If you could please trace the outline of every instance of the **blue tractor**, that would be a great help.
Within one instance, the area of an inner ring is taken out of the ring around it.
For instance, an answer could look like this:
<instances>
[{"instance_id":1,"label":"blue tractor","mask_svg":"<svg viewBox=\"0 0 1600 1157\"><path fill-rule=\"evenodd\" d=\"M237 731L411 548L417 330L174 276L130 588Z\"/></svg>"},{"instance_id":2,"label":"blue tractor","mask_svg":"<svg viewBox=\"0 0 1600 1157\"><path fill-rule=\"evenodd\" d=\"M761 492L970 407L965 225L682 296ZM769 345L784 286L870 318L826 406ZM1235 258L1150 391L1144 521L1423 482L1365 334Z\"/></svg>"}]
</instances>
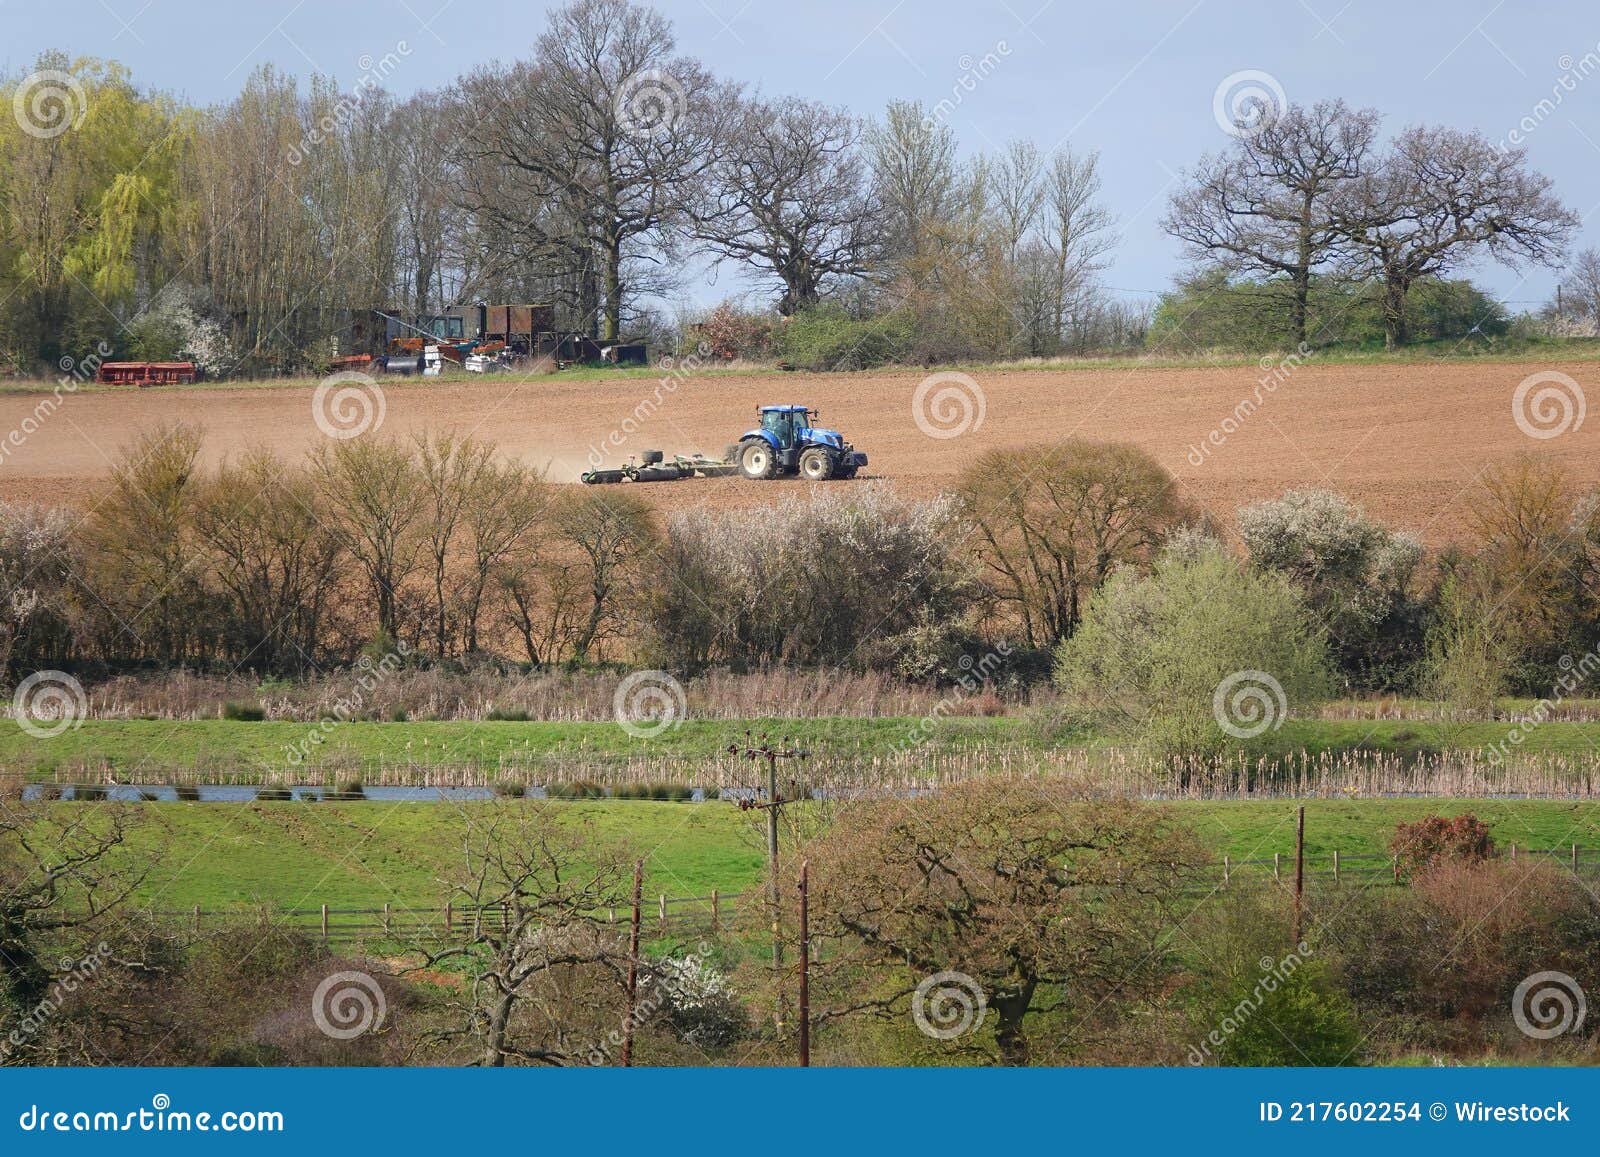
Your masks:
<instances>
[{"instance_id":1,"label":"blue tractor","mask_svg":"<svg viewBox=\"0 0 1600 1157\"><path fill-rule=\"evenodd\" d=\"M760 426L743 434L740 441L728 449L727 460L736 463L744 478L769 480L781 474L798 474L811 481L852 478L868 460L866 454L856 451L837 431L816 427L817 411L802 404L764 406L759 408Z\"/></svg>"}]
</instances>

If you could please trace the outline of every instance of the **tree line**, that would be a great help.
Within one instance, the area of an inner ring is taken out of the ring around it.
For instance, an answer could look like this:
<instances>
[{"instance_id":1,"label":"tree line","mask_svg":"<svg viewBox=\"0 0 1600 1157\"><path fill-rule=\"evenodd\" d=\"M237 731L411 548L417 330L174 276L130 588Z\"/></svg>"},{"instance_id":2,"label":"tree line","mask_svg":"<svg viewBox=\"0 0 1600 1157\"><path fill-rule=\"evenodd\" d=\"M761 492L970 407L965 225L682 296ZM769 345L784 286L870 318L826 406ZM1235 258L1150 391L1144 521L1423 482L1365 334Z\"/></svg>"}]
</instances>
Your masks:
<instances>
[{"instance_id":1,"label":"tree line","mask_svg":"<svg viewBox=\"0 0 1600 1157\"><path fill-rule=\"evenodd\" d=\"M942 109L896 100L873 118L820 102L748 91L679 50L668 19L630 0L580 0L552 12L525 60L481 66L441 89L396 98L411 48L399 41L346 92L322 75L305 84L264 65L233 99L202 109L137 84L120 64L48 53L0 89L19 115L0 124L0 352L16 372L107 346L125 357L193 356L216 374L256 374L312 370L335 354L334 338L375 307L424 314L474 299L553 302L560 328L606 339L662 336L700 318L661 313L689 257L732 264L749 276L759 297L737 352L834 369L875 362L1045 356L1142 347L1150 338L1150 311L1121 302L1099 280L1118 240L1116 214L1103 202L1099 155L1014 140L990 152L964 155ZM1417 125L1382 143L1377 112L1334 101L1275 110L1184 175L1164 223L1197 263L1188 287L1224 278L1276 322L1247 340L1349 340L1343 308L1318 299L1360 285L1391 345L1408 340L1413 324L1412 296L1475 260L1557 263L1577 220L1518 150L1499 150L1477 132ZM1163 305L1167 343L1183 342L1183 299Z\"/></svg>"},{"instance_id":2,"label":"tree line","mask_svg":"<svg viewBox=\"0 0 1600 1157\"><path fill-rule=\"evenodd\" d=\"M1600 496L1551 463L1522 456L1491 466L1465 501L1467 538L1430 555L1416 538L1381 525L1343 495L1304 488L1238 510L1235 537L1184 499L1173 476L1134 445L1074 440L981 457L936 499L906 499L881 482L817 493L771 508L662 515L628 488L560 487L475 439L444 435L331 442L295 461L258 451L206 468L197 429L163 426L129 446L85 515L16 504L0 507L0 662L12 677L54 668L95 676L142 670L250 671L292 677L399 650L413 666L650 664L672 670L849 669L932 686L960 683L969 672L1021 689L1054 673L1067 696L1100 722L1173 720L1172 703L1195 708L1203 730L1218 679L1281 658L1276 675L1304 706L1331 692L1427 694L1481 712L1507 693L1543 695L1600 630Z\"/></svg>"}]
</instances>

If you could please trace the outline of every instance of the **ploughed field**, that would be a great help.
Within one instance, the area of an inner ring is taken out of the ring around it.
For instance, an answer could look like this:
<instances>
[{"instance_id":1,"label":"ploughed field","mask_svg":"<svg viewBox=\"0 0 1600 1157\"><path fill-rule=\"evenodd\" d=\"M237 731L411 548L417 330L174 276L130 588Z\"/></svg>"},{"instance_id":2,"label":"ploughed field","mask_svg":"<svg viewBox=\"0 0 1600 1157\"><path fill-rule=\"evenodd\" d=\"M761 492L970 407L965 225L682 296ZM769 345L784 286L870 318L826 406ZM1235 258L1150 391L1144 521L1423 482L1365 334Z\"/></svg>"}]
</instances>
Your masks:
<instances>
[{"instance_id":1,"label":"ploughed field","mask_svg":"<svg viewBox=\"0 0 1600 1157\"><path fill-rule=\"evenodd\" d=\"M1307 484L1337 489L1363 502L1373 514L1436 545L1464 533L1464 496L1488 465L1527 450L1558 459L1582 483L1600 482L1600 422L1550 410L1523 423L1538 432L1565 426L1557 436L1533 437L1517 424L1512 407L1519 384L1533 374L1557 370L1600 398L1600 363L1474 360L1420 364L1303 364L1278 375L1255 364L1183 369L1112 365L1095 369L972 371L982 402L982 422L960 383L941 405L925 394L928 428L949 436L932 436L915 421L914 402L925 372L629 377L545 376L382 381L383 431L392 435L447 428L481 437L567 482L598 460L613 465L646 448L719 457L728 443L753 425L759 404L805 402L821 409L823 425L840 430L872 459L862 476L887 478L908 494L933 494L984 451L1068 436L1136 442L1174 473L1190 499L1229 525L1237 506ZM86 505L122 445L157 423L182 420L202 425L211 460L257 445L298 455L326 438L313 417L314 382L265 386L79 390L50 413L42 391L0 394L0 498ZM637 491L667 510L699 505L728 507L780 500L805 484L727 478L641 485Z\"/></svg>"}]
</instances>

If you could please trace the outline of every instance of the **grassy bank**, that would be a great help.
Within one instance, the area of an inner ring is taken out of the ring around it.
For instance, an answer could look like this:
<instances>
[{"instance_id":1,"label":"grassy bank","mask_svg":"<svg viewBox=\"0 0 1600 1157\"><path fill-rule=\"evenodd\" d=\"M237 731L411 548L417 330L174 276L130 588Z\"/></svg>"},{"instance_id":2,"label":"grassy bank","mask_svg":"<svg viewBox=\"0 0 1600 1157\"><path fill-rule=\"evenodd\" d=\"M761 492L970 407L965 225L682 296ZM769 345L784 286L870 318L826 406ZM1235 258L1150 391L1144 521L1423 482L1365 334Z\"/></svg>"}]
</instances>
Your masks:
<instances>
[{"instance_id":1,"label":"grassy bank","mask_svg":"<svg viewBox=\"0 0 1600 1157\"><path fill-rule=\"evenodd\" d=\"M743 891L759 883L762 859L758 813L741 812L729 803L683 804L607 801L552 804L160 804L132 805L141 821L129 843L133 854L148 859L150 869L139 898L161 910L215 909L262 905L274 908L428 906L441 903L445 881L458 869L467 833L497 806L535 807L552 824L590 824L597 838L623 841L647 862L646 893L685 896ZM1600 806L1554 801L1411 800L1307 800L1306 849L1311 856L1383 854L1398 822L1433 813L1451 815L1471 811L1490 824L1498 843L1526 848L1600 847ZM1236 861L1293 855L1296 806L1286 802L1199 802L1171 804L1216 855ZM54 808L115 806L61 803Z\"/></svg>"}]
</instances>

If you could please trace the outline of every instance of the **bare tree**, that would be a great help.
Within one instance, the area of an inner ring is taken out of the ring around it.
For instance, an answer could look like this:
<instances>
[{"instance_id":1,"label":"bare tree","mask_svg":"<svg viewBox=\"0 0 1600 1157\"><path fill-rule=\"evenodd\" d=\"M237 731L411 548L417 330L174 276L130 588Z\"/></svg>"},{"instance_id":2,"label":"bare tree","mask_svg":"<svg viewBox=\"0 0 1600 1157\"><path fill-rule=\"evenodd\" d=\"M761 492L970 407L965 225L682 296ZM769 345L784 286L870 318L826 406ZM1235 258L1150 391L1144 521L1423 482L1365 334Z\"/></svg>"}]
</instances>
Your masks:
<instances>
[{"instance_id":1,"label":"bare tree","mask_svg":"<svg viewBox=\"0 0 1600 1157\"><path fill-rule=\"evenodd\" d=\"M1374 110L1354 110L1339 100L1319 102L1309 109L1296 105L1255 133L1240 136L1229 153L1205 157L1171 201L1163 226L1198 260L1217 264L1230 272L1286 279L1291 287L1289 325L1296 344L1307 342L1308 302L1313 275L1335 257L1345 236L1338 220L1339 197L1347 187L1368 174L1379 117Z\"/></svg>"},{"instance_id":2,"label":"bare tree","mask_svg":"<svg viewBox=\"0 0 1600 1157\"><path fill-rule=\"evenodd\" d=\"M728 130L726 143L705 184L705 193L697 207L695 234L713 254L748 264L776 278L784 286L778 309L786 315L817 302L829 282L864 274L876 246L879 215L860 148L862 125L848 112L792 97L770 102L751 100L741 102Z\"/></svg>"},{"instance_id":3,"label":"bare tree","mask_svg":"<svg viewBox=\"0 0 1600 1157\"><path fill-rule=\"evenodd\" d=\"M380 634L388 641L400 638L400 599L403 586L418 571L429 499L427 486L408 448L398 443L359 437L320 448L311 458L311 478L323 497L330 524L359 565L370 589Z\"/></svg>"},{"instance_id":4,"label":"bare tree","mask_svg":"<svg viewBox=\"0 0 1600 1157\"><path fill-rule=\"evenodd\" d=\"M1561 285L1566 300L1562 307L1569 315L1588 320L1600 330L1600 250L1590 248L1578 253Z\"/></svg>"},{"instance_id":5,"label":"bare tree","mask_svg":"<svg viewBox=\"0 0 1600 1157\"><path fill-rule=\"evenodd\" d=\"M1335 225L1349 249L1350 265L1358 275L1381 282L1386 345L1396 347L1408 339L1406 305L1408 292L1420 278L1445 275L1463 263L1483 255L1513 268L1527 262L1550 265L1558 260L1579 218L1552 194L1550 179L1527 168L1525 149L1499 149L1480 133L1423 125L1402 133L1376 170L1363 175L1340 193L1335 208Z\"/></svg>"},{"instance_id":6,"label":"bare tree","mask_svg":"<svg viewBox=\"0 0 1600 1157\"><path fill-rule=\"evenodd\" d=\"M293 470L271 453L257 450L235 465L226 465L200 486L193 517L196 536L204 552L210 578L226 595L228 638L242 662L280 672L300 671L314 664L328 611L338 591L338 564L343 554L338 537L327 529L323 498L303 471Z\"/></svg>"},{"instance_id":7,"label":"bare tree","mask_svg":"<svg viewBox=\"0 0 1600 1157\"><path fill-rule=\"evenodd\" d=\"M478 1065L501 1068L510 1063L553 1065L586 1064L606 1031L620 1027L628 946L617 927L603 921L601 914L626 902L631 865L591 831L579 826L553 825L548 817L521 804L498 805L487 823L468 825L460 877L451 883L449 900L470 929L460 941L428 957L427 965L463 965L470 982L464 993L464 1026L439 1034L445 1041L470 1041Z\"/></svg>"},{"instance_id":8,"label":"bare tree","mask_svg":"<svg viewBox=\"0 0 1600 1157\"><path fill-rule=\"evenodd\" d=\"M575 625L571 645L573 656L580 661L587 659L595 643L620 629L620 620L630 606L639 606L643 601L634 587L644 576L644 563L656 553L659 534L654 513L646 501L629 494L595 492L563 497L558 503L553 518L556 535L575 567L568 565L567 577L576 579L586 591L585 609Z\"/></svg>"},{"instance_id":9,"label":"bare tree","mask_svg":"<svg viewBox=\"0 0 1600 1157\"><path fill-rule=\"evenodd\" d=\"M875 187L882 206L885 237L890 255L901 260L913 257L922 249L929 228L952 217L958 200L961 172L956 156L956 139L948 125L934 121L917 102L891 101L882 122L870 125L866 139Z\"/></svg>"},{"instance_id":10,"label":"bare tree","mask_svg":"<svg viewBox=\"0 0 1600 1157\"><path fill-rule=\"evenodd\" d=\"M1080 157L1063 147L1053 157L1042 177L1040 216L1045 247L1054 260L1050 297L1053 308L1053 330L1056 341L1062 341L1075 314L1082 314L1088 306L1095 275L1104 267L1103 257L1117 244L1112 215L1098 200L1102 185L1098 173L1098 154L1093 152ZM1076 329L1086 334L1085 319L1079 317Z\"/></svg>"},{"instance_id":11,"label":"bare tree","mask_svg":"<svg viewBox=\"0 0 1600 1157\"><path fill-rule=\"evenodd\" d=\"M999 218L1003 236L1010 257L1014 262L1023 239L1033 227L1046 198L1045 172L1037 147L1029 140L1020 139L1009 142L997 161L992 165L990 175L991 197L994 209Z\"/></svg>"},{"instance_id":12,"label":"bare tree","mask_svg":"<svg viewBox=\"0 0 1600 1157\"><path fill-rule=\"evenodd\" d=\"M460 87L462 190L463 206L516 240L525 253L563 264L581 282L592 269L601 340L615 340L621 332L625 301L641 287L633 271L671 246L693 185L714 161L728 92L698 62L673 54L675 43L669 22L656 11L621 0L580 0L552 12L532 62L480 70ZM579 288L578 303L590 305L590 294Z\"/></svg>"},{"instance_id":13,"label":"bare tree","mask_svg":"<svg viewBox=\"0 0 1600 1157\"><path fill-rule=\"evenodd\" d=\"M52 807L0 799L0 1016L49 1017L47 1001L58 974L56 962L73 953L83 957L89 937L97 937L108 921L126 905L144 878L144 861L126 855L126 844L132 827L127 810L115 805ZM25 1061L35 1042L33 1034L12 1034L9 1058ZM59 971L72 971L67 963Z\"/></svg>"},{"instance_id":14,"label":"bare tree","mask_svg":"<svg viewBox=\"0 0 1600 1157\"><path fill-rule=\"evenodd\" d=\"M1192 517L1170 474L1145 452L1128 443L1094 443L1076 439L1019 453L1014 450L990 450L959 477L955 492L963 513L975 528L974 542L997 599L1014 613L1030 646L1050 645L1071 635L1080 621L1084 603L1117 566L1147 562L1168 533Z\"/></svg>"},{"instance_id":15,"label":"bare tree","mask_svg":"<svg viewBox=\"0 0 1600 1157\"><path fill-rule=\"evenodd\" d=\"M444 272L458 214L451 203L446 160L452 147L447 109L443 97L433 93L421 93L394 110L389 125L398 171L399 263L405 275L408 301L417 316L428 314L430 301L448 304Z\"/></svg>"}]
</instances>

